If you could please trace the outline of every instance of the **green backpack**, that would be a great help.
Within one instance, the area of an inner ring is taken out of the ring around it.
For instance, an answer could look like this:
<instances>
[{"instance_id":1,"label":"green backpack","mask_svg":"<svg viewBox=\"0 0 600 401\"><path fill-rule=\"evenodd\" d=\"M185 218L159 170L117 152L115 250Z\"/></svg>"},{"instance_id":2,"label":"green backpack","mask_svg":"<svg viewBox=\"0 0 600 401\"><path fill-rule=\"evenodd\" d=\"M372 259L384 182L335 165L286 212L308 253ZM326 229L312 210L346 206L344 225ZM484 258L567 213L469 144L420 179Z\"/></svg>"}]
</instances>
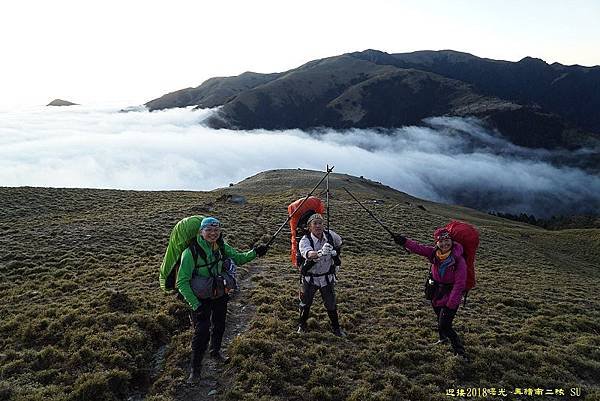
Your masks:
<instances>
[{"instance_id":1,"label":"green backpack","mask_svg":"<svg viewBox=\"0 0 600 401\"><path fill-rule=\"evenodd\" d=\"M172 229L168 245L160 268L159 281L161 289L165 292L170 292L174 290L182 253L196 238L202 221L205 216L190 216L179 221Z\"/></svg>"}]
</instances>

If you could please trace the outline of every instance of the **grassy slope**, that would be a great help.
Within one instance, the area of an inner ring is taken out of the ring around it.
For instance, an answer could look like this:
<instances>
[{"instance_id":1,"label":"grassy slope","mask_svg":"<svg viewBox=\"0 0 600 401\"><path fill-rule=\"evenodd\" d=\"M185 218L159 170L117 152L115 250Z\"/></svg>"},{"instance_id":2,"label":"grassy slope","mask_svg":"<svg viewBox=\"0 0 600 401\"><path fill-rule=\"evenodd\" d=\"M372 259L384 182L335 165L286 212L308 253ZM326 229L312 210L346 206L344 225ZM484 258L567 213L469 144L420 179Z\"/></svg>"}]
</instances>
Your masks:
<instances>
[{"instance_id":1,"label":"grassy slope","mask_svg":"<svg viewBox=\"0 0 600 401\"><path fill-rule=\"evenodd\" d=\"M345 240L343 264L337 289L341 322L350 334L344 340L330 335L325 310L317 299L307 336L296 335L298 277L289 264L288 232L284 231L267 257L245 266L241 309L230 320L230 325L239 327L240 313L248 320L247 330L232 341L228 350L233 362L220 374L228 384L218 392L227 399L263 400L415 400L446 399L445 389L458 387L555 388L583 387L590 400L597 396L600 373L600 303L597 296L600 231L592 230L547 231L465 209L425 202L371 182L337 174L332 178L331 225ZM117 399L182 400L194 392L182 384L187 369L191 332L183 304L158 290L157 272L171 227L181 218L193 214L213 214L225 221L228 242L242 249L274 232L286 216L285 205L306 193L318 179L321 173L292 170L262 173L231 188L210 192L151 192L17 188L0 188L0 293L0 399L29 400L105 400ZM455 323L474 361L468 365L457 362L446 348L429 346L436 338L433 314L420 292L427 267L424 258L403 254L371 219L339 188L346 185L361 199L384 199L384 204L369 205L389 226L422 242L429 242L432 230L453 218L465 219L479 226L482 237L478 258L478 287L469 295L469 304L460 310ZM242 206L216 200L225 193L246 194L249 203Z\"/></svg>"}]
</instances>

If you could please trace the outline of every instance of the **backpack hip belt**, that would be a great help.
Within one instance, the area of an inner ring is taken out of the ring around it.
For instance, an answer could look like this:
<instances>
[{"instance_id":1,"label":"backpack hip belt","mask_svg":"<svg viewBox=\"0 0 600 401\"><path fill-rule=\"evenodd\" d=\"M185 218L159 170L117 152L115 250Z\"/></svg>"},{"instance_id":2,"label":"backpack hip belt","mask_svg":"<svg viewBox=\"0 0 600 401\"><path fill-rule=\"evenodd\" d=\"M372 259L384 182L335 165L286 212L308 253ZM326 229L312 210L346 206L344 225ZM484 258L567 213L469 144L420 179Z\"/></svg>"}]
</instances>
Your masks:
<instances>
[{"instance_id":1,"label":"backpack hip belt","mask_svg":"<svg viewBox=\"0 0 600 401\"><path fill-rule=\"evenodd\" d=\"M336 265L332 264L327 272L323 273L320 273L316 274L307 272L305 273L301 273L302 278L304 281L304 277L309 277L309 283L310 285L314 285L314 278L317 277L325 277L326 283L327 285L331 285L332 281L329 277L333 275L333 281L334 283L337 279L336 274Z\"/></svg>"},{"instance_id":2,"label":"backpack hip belt","mask_svg":"<svg viewBox=\"0 0 600 401\"><path fill-rule=\"evenodd\" d=\"M445 283L439 282L433 279L431 273L429 273L425 282L424 293L425 291L425 298L428 300L436 300L441 298L448 293L452 291L454 283Z\"/></svg>"},{"instance_id":3,"label":"backpack hip belt","mask_svg":"<svg viewBox=\"0 0 600 401\"><path fill-rule=\"evenodd\" d=\"M307 277L319 277L331 275L335 275L335 266L333 263L330 268L327 272L323 273L309 273L311 272L302 273L302 276Z\"/></svg>"}]
</instances>

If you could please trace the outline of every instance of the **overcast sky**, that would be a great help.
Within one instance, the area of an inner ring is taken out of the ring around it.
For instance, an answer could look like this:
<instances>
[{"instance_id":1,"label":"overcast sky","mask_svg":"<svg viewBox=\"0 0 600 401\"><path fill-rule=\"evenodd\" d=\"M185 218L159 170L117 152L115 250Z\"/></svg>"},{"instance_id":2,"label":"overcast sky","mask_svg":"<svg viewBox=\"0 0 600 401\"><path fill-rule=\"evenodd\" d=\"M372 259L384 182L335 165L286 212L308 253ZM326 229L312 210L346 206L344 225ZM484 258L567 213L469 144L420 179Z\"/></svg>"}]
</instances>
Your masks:
<instances>
[{"instance_id":1,"label":"overcast sky","mask_svg":"<svg viewBox=\"0 0 600 401\"><path fill-rule=\"evenodd\" d=\"M600 65L600 1L594 0L462 0L442 1L426 0L404 1L381 0L359 1L306 0L301 2L229 0L207 2L194 0L101 0L21 0L0 2L0 46L2 57L0 69L0 108L27 105L44 105L56 97L84 104L140 104L175 90L196 86L209 77L236 75L245 71L268 72L284 71L313 59L372 48L392 53L426 50L452 49L490 58L516 61L526 56L538 57L550 63Z\"/></svg>"}]
</instances>

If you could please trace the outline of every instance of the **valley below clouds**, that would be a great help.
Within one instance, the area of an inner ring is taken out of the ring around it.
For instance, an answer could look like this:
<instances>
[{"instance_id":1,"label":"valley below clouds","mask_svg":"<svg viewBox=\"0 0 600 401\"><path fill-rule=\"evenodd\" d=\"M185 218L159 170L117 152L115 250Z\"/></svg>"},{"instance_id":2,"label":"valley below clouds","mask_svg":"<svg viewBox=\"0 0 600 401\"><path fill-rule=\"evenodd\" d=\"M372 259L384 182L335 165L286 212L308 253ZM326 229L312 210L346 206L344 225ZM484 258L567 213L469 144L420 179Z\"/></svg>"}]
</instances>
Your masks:
<instances>
[{"instance_id":1,"label":"valley below clouds","mask_svg":"<svg viewBox=\"0 0 600 401\"><path fill-rule=\"evenodd\" d=\"M215 110L171 109L153 112L140 108L123 112L117 107L95 107L73 106L60 108L42 107L0 112L0 186L25 186L151 190L208 190L227 186L264 170L287 168L324 169L326 164L335 165L335 172L361 176L377 181L414 196L433 201L464 205L486 211L533 214L537 217L596 212L600 209L600 179L597 166L591 171L577 166L581 160L590 160L599 149L584 149L575 151L531 149L513 145L496 132L491 132L477 119L441 117L426 119L421 125L388 130L354 129L343 131L325 129L309 132L298 130L271 131L261 130L246 131L214 130L202 124Z\"/></svg>"}]
</instances>

